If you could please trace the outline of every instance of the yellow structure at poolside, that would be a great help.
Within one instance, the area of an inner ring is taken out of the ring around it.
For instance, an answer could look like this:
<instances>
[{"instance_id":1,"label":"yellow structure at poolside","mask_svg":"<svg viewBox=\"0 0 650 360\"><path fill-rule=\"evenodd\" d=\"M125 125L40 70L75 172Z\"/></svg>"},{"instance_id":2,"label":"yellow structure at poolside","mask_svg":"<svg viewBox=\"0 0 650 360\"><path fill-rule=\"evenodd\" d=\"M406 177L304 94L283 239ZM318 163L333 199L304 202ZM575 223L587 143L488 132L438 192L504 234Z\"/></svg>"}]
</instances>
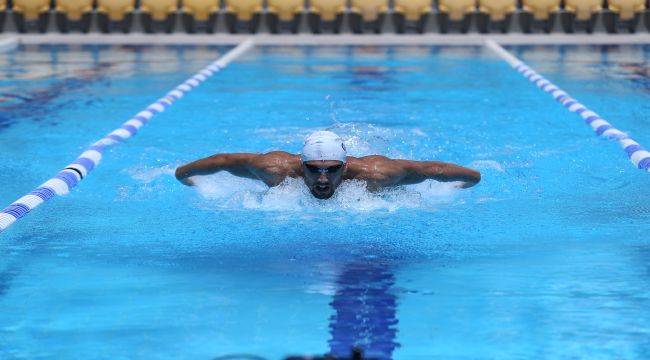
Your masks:
<instances>
[{"instance_id":1,"label":"yellow structure at poolside","mask_svg":"<svg viewBox=\"0 0 650 360\"><path fill-rule=\"evenodd\" d=\"M440 0L438 5L440 13L445 13L449 15L449 19L453 21L458 21L462 20L469 14L473 13L476 9L476 0Z\"/></svg>"},{"instance_id":2,"label":"yellow structure at poolside","mask_svg":"<svg viewBox=\"0 0 650 360\"><path fill-rule=\"evenodd\" d=\"M310 0L309 12L320 15L321 19L325 21L333 21L336 17L336 16L344 13L346 9L346 0Z\"/></svg>"},{"instance_id":3,"label":"yellow structure at poolside","mask_svg":"<svg viewBox=\"0 0 650 360\"><path fill-rule=\"evenodd\" d=\"M219 10L219 0L186 0L181 3L183 4L182 9L182 13L192 16L196 20L201 21L205 21L213 14L217 13Z\"/></svg>"},{"instance_id":4,"label":"yellow structure at poolside","mask_svg":"<svg viewBox=\"0 0 650 360\"><path fill-rule=\"evenodd\" d=\"M489 15L490 20L495 21L500 21L505 19L507 15L514 13L517 9L517 0L478 0L478 11Z\"/></svg>"},{"instance_id":5,"label":"yellow structure at poolside","mask_svg":"<svg viewBox=\"0 0 650 360\"><path fill-rule=\"evenodd\" d=\"M263 0L226 0L226 12L232 13L236 16L238 20L248 21L252 19L254 14L258 14L263 12Z\"/></svg>"},{"instance_id":6,"label":"yellow structure at poolside","mask_svg":"<svg viewBox=\"0 0 650 360\"><path fill-rule=\"evenodd\" d=\"M608 0L608 5L610 10L619 15L621 20L629 20L635 17L636 14L642 12L646 9L645 0Z\"/></svg>"},{"instance_id":7,"label":"yellow structure at poolside","mask_svg":"<svg viewBox=\"0 0 650 360\"><path fill-rule=\"evenodd\" d=\"M53 30L48 21L55 20L56 28L61 33L78 30L84 33L97 29L104 34L120 30L126 34L132 30L153 33L160 31L173 34L179 18L186 33L226 31L232 33L247 32L253 34L259 31L275 34L289 29L292 34L307 31L317 34L328 32L337 34L343 32L362 33L369 30L375 33L389 31L400 34L410 31L423 33L437 30L441 33L457 30L463 33L475 31L482 33L496 32L508 33L515 22L519 24L517 30L523 33L530 33L541 30L546 33L561 31L568 33L583 31L590 33L604 29L608 34L623 31L633 33L644 27L650 32L650 0L12 0L0 0L0 33L7 15L12 15L13 25L7 31L27 32L36 30L42 33ZM431 16L437 19L433 25L427 24ZM386 25L386 19L392 22Z\"/></svg>"},{"instance_id":8,"label":"yellow structure at poolside","mask_svg":"<svg viewBox=\"0 0 650 360\"><path fill-rule=\"evenodd\" d=\"M523 6L522 11L528 12L532 14L535 20L548 20L552 13L555 13L559 11L561 2L558 0L522 0Z\"/></svg>"},{"instance_id":9,"label":"yellow structure at poolside","mask_svg":"<svg viewBox=\"0 0 650 360\"><path fill-rule=\"evenodd\" d=\"M431 2L427 0L395 0L393 12L404 14L405 18L411 21L415 21L419 20L421 16L427 14L431 12Z\"/></svg>"},{"instance_id":10,"label":"yellow structure at poolside","mask_svg":"<svg viewBox=\"0 0 650 360\"><path fill-rule=\"evenodd\" d=\"M56 11L61 13L65 15L69 20L76 21L80 20L84 14L92 13L93 9L93 0L56 0Z\"/></svg>"},{"instance_id":11,"label":"yellow structure at poolside","mask_svg":"<svg viewBox=\"0 0 650 360\"><path fill-rule=\"evenodd\" d=\"M143 12L151 15L152 19L158 21L162 21L166 19L170 14L174 14L178 9L178 0L141 0L140 9Z\"/></svg>"},{"instance_id":12,"label":"yellow structure at poolside","mask_svg":"<svg viewBox=\"0 0 650 360\"><path fill-rule=\"evenodd\" d=\"M269 13L276 14L281 21L290 21L294 19L296 15L300 14L304 9L304 0L268 0L268 5L267 10Z\"/></svg>"},{"instance_id":13,"label":"yellow structure at poolside","mask_svg":"<svg viewBox=\"0 0 650 360\"><path fill-rule=\"evenodd\" d=\"M50 0L14 0L12 9L14 13L18 13L23 15L26 20L37 20L41 14L48 12L50 8Z\"/></svg>"},{"instance_id":14,"label":"yellow structure at poolside","mask_svg":"<svg viewBox=\"0 0 650 360\"><path fill-rule=\"evenodd\" d=\"M388 0L351 0L350 12L354 13L359 14L364 21L376 21L381 14L385 14L388 10Z\"/></svg>"},{"instance_id":15,"label":"yellow structure at poolside","mask_svg":"<svg viewBox=\"0 0 650 360\"><path fill-rule=\"evenodd\" d=\"M575 14L577 20L585 21L590 19L594 14L596 14L602 10L602 0L565 0L564 6L564 10L571 13Z\"/></svg>"},{"instance_id":16,"label":"yellow structure at poolside","mask_svg":"<svg viewBox=\"0 0 650 360\"><path fill-rule=\"evenodd\" d=\"M99 13L103 13L107 15L109 20L114 21L119 21L123 20L126 16L132 14L135 8L135 0L98 0L97 6L97 10Z\"/></svg>"}]
</instances>

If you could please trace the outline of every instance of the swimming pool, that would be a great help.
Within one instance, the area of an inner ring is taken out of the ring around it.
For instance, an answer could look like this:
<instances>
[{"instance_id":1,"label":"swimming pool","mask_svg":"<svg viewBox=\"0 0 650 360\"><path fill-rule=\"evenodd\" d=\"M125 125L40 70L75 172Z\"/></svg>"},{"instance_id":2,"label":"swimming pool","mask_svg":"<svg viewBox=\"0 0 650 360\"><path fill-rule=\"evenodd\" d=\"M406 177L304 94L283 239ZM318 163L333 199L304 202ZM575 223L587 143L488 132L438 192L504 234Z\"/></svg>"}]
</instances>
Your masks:
<instances>
[{"instance_id":1,"label":"swimming pool","mask_svg":"<svg viewBox=\"0 0 650 360\"><path fill-rule=\"evenodd\" d=\"M134 138L108 152L98 169L67 196L53 199L2 233L0 268L0 358L118 358L211 358L236 353L256 354L272 360L290 354L346 354L353 344L377 358L536 358L541 357L644 358L650 355L649 204L647 199L648 173L635 169L615 143L595 137L591 129L483 47L357 47L256 47L157 117ZM0 148L4 159L0 176L0 203L8 204L55 174L86 147L229 49L216 47L43 47L24 47L0 57ZM458 191L445 184L427 183L370 195L357 183L345 184L330 202L315 201L297 181L267 191L258 183L221 174L201 179L198 190L181 186L173 177L173 169L181 163L217 152L284 150L297 152L305 135L323 127L340 133L354 155L373 154L451 161L481 169L483 182L470 190ZM650 145L648 46L539 46L509 48L514 54L640 142Z\"/></svg>"}]
</instances>

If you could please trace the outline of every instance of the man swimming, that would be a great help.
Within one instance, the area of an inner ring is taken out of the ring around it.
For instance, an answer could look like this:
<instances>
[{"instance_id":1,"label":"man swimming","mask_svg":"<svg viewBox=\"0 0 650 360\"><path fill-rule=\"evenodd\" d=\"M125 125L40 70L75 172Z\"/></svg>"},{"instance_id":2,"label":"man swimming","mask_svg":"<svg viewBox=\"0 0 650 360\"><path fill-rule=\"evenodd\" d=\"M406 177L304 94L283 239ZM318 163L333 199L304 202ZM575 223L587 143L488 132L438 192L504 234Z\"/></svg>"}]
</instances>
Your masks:
<instances>
[{"instance_id":1,"label":"man swimming","mask_svg":"<svg viewBox=\"0 0 650 360\"><path fill-rule=\"evenodd\" d=\"M325 131L318 131L307 138L299 156L281 151L274 151L263 154L241 153L219 154L195 161L177 168L175 174L177 179L186 185L193 185L192 176L213 174L224 170L236 176L260 180L270 187L277 186L287 178L302 178L313 196L319 199L327 199L333 196L337 187L345 180L363 180L371 192L381 188L420 183L428 179L444 182L460 182L460 187L468 188L477 184L481 179L480 172L453 164L434 161L415 161L389 158L377 155L358 157L347 156L347 151L341 138L333 132Z\"/></svg>"}]
</instances>

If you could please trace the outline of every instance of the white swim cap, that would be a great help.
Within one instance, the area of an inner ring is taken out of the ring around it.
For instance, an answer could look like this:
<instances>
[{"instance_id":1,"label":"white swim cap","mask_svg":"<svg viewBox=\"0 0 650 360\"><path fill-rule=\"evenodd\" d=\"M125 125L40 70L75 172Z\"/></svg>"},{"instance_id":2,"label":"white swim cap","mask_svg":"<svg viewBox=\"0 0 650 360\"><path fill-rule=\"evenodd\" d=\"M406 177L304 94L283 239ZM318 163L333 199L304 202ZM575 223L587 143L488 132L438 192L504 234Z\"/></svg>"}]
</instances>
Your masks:
<instances>
[{"instance_id":1,"label":"white swim cap","mask_svg":"<svg viewBox=\"0 0 650 360\"><path fill-rule=\"evenodd\" d=\"M328 131L317 131L307 137L301 152L301 158L302 162L317 160L333 160L340 161L345 163L347 159L347 152L342 139L335 133Z\"/></svg>"}]
</instances>

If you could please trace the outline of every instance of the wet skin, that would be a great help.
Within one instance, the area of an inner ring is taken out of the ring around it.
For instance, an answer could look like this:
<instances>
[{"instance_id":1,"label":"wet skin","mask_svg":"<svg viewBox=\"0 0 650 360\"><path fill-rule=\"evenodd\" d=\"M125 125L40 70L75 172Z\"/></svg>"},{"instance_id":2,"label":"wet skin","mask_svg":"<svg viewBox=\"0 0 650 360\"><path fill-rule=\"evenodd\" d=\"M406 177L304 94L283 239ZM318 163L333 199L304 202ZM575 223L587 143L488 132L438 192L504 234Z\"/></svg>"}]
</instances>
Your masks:
<instances>
[{"instance_id":1,"label":"wet skin","mask_svg":"<svg viewBox=\"0 0 650 360\"><path fill-rule=\"evenodd\" d=\"M345 180L363 180L371 192L382 188L419 183L428 179L445 182L460 182L460 187L467 188L476 185L481 179L480 173L474 170L453 164L435 161L415 161L399 159L391 159L377 154L358 158L349 156L345 163L333 160L321 161L321 160L302 162L300 156L280 151L261 154L240 153L232 154L218 154L183 165L176 169L176 178L186 185L194 185L191 176L207 175L222 171L227 171L236 176L260 180L271 187L279 185L288 177L295 178L302 178L313 196L320 199L327 199L333 196L337 187Z\"/></svg>"},{"instance_id":2,"label":"wet skin","mask_svg":"<svg viewBox=\"0 0 650 360\"><path fill-rule=\"evenodd\" d=\"M314 197L321 199L327 199L333 196L336 188L341 184L346 168L344 163L339 161L325 161L316 160L301 163L302 176L305 183Z\"/></svg>"}]
</instances>

